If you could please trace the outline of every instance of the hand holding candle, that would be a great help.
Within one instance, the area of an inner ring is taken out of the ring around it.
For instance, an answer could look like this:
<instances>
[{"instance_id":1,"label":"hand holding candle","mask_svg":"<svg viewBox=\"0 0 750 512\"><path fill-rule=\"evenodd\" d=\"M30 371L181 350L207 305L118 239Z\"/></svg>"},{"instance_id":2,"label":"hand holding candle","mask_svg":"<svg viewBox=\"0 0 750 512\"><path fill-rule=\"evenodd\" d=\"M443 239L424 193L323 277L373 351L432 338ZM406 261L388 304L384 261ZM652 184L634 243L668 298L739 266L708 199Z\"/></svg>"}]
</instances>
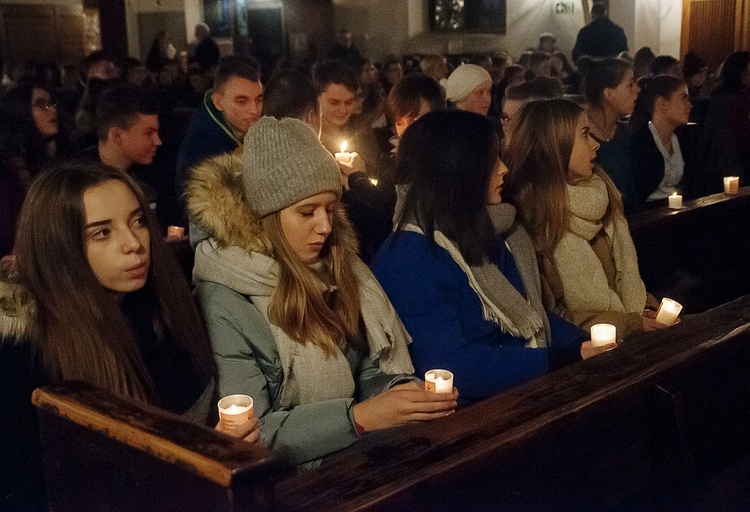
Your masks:
<instances>
[{"instance_id":1,"label":"hand holding candle","mask_svg":"<svg viewBox=\"0 0 750 512\"><path fill-rule=\"evenodd\" d=\"M596 324L591 327L591 345L594 347L598 347L616 344L616 327L611 324Z\"/></svg>"},{"instance_id":2,"label":"hand holding candle","mask_svg":"<svg viewBox=\"0 0 750 512\"><path fill-rule=\"evenodd\" d=\"M656 315L656 321L664 325L669 326L673 325L677 320L682 309L682 305L671 299L667 298L663 298Z\"/></svg>"},{"instance_id":3,"label":"hand holding candle","mask_svg":"<svg viewBox=\"0 0 750 512\"><path fill-rule=\"evenodd\" d=\"M430 392L435 393L452 393L453 387L453 375L450 371L437 369L426 372L425 377L425 389Z\"/></svg>"}]
</instances>

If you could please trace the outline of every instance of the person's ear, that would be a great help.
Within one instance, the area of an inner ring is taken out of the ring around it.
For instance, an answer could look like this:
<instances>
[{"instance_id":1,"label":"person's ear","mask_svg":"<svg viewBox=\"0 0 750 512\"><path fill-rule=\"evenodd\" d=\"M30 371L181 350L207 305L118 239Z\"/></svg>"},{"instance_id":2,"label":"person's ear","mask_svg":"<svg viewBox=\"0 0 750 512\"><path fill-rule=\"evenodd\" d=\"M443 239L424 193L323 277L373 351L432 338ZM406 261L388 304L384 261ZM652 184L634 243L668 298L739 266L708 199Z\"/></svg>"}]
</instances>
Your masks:
<instances>
[{"instance_id":1,"label":"person's ear","mask_svg":"<svg viewBox=\"0 0 750 512\"><path fill-rule=\"evenodd\" d=\"M668 101L667 98L666 98L659 96L658 98L657 96L654 106L654 111L661 110L665 109Z\"/></svg>"},{"instance_id":2,"label":"person's ear","mask_svg":"<svg viewBox=\"0 0 750 512\"><path fill-rule=\"evenodd\" d=\"M214 91L216 92L213 92L211 98L213 103L217 110L222 111L223 111L222 102L223 99L223 95L219 92Z\"/></svg>"},{"instance_id":3,"label":"person's ear","mask_svg":"<svg viewBox=\"0 0 750 512\"><path fill-rule=\"evenodd\" d=\"M111 142L118 146L122 146L123 142L123 138L124 130L117 126L113 126L109 129L107 137L107 141Z\"/></svg>"}]
</instances>

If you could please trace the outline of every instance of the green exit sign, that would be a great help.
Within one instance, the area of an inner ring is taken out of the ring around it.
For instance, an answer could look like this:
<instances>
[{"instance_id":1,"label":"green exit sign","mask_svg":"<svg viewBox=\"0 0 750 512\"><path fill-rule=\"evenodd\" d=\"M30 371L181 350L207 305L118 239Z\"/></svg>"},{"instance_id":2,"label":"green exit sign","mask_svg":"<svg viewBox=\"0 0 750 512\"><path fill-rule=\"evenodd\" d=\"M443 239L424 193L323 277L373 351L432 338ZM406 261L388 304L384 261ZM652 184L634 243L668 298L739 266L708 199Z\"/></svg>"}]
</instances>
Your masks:
<instances>
[{"instance_id":1,"label":"green exit sign","mask_svg":"<svg viewBox=\"0 0 750 512\"><path fill-rule=\"evenodd\" d=\"M555 14L573 14L574 12L575 6L574 2L565 2L562 1L555 3Z\"/></svg>"}]
</instances>

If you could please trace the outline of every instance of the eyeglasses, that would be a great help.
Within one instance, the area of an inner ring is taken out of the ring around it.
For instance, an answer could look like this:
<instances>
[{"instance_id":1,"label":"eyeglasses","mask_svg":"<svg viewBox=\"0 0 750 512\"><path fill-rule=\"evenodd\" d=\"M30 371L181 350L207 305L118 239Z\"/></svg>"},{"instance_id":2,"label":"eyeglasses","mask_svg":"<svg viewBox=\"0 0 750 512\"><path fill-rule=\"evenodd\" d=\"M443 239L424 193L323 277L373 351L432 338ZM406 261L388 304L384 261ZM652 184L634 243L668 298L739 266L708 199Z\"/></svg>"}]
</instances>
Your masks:
<instances>
[{"instance_id":1,"label":"eyeglasses","mask_svg":"<svg viewBox=\"0 0 750 512\"><path fill-rule=\"evenodd\" d=\"M43 98L39 98L32 103L32 107L38 108L42 110L50 110L57 107L57 105L54 101Z\"/></svg>"}]
</instances>

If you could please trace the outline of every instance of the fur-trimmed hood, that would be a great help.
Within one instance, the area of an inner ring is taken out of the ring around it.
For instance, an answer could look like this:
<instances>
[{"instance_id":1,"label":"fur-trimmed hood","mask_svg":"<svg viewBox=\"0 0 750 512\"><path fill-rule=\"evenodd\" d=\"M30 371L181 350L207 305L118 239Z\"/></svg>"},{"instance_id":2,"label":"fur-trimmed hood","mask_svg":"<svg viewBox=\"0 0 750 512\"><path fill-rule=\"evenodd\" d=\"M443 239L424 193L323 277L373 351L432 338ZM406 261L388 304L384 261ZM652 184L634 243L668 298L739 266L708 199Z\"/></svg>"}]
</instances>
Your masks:
<instances>
[{"instance_id":1,"label":"fur-trimmed hood","mask_svg":"<svg viewBox=\"0 0 750 512\"><path fill-rule=\"evenodd\" d=\"M9 269L0 267L0 339L20 341L35 338L38 331L37 314L37 303L31 294L15 277Z\"/></svg>"},{"instance_id":2,"label":"fur-trimmed hood","mask_svg":"<svg viewBox=\"0 0 750 512\"><path fill-rule=\"evenodd\" d=\"M238 247L248 252L256 252L268 256L272 256L272 245L261 224L261 220L245 198L242 175L243 169L242 148L238 148L235 152L216 156L206 160L192 169L187 188L187 199L188 211L192 222L196 223L212 237L220 248ZM358 253L357 237L343 210L343 206L339 205L335 212L335 224L348 253L354 256Z\"/></svg>"}]
</instances>

